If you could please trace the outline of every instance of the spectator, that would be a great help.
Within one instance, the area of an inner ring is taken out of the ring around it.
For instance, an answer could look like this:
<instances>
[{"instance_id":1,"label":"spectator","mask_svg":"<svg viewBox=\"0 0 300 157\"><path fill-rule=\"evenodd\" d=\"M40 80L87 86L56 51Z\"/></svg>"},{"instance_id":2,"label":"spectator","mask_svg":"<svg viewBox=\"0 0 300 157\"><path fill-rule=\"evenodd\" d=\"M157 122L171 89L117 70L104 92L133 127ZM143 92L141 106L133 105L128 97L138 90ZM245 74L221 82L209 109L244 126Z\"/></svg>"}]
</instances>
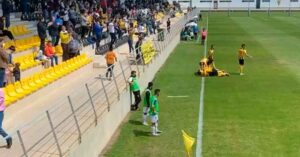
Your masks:
<instances>
[{"instance_id":1,"label":"spectator","mask_svg":"<svg viewBox=\"0 0 300 157\"><path fill-rule=\"evenodd\" d=\"M56 65L58 64L58 57L56 56L54 47L52 46L52 42L50 41L48 41L46 46L45 49L45 56L49 58L51 61L51 66L54 66L54 62L53 64L54 60Z\"/></svg>"},{"instance_id":2,"label":"spectator","mask_svg":"<svg viewBox=\"0 0 300 157\"><path fill-rule=\"evenodd\" d=\"M8 61L8 55L5 50L5 48L4 50L1 46L0 51L0 87L1 89L4 85L5 73L7 67Z\"/></svg>"},{"instance_id":3,"label":"spectator","mask_svg":"<svg viewBox=\"0 0 300 157\"><path fill-rule=\"evenodd\" d=\"M42 62L42 66L45 68L47 68L51 65L49 65L49 61L45 55L44 54L42 50L39 50L37 55L35 59L36 59Z\"/></svg>"},{"instance_id":4,"label":"spectator","mask_svg":"<svg viewBox=\"0 0 300 157\"><path fill-rule=\"evenodd\" d=\"M88 25L87 12L86 10L82 10L81 13L81 39L84 39L86 36L89 30Z\"/></svg>"},{"instance_id":5,"label":"spectator","mask_svg":"<svg viewBox=\"0 0 300 157\"><path fill-rule=\"evenodd\" d=\"M98 19L98 18L94 20L93 27L93 32L95 36L96 42L96 54L99 50L100 46L100 44L102 37L103 28L99 21L100 19Z\"/></svg>"},{"instance_id":6,"label":"spectator","mask_svg":"<svg viewBox=\"0 0 300 157\"><path fill-rule=\"evenodd\" d=\"M8 49L7 54L8 52L8 62L9 64L13 64L13 60L12 55L15 51L15 47L14 46L10 46Z\"/></svg>"},{"instance_id":7,"label":"spectator","mask_svg":"<svg viewBox=\"0 0 300 157\"><path fill-rule=\"evenodd\" d=\"M5 71L5 77L4 86L11 84L14 82L13 79L13 68L14 68L13 64L8 64L8 65Z\"/></svg>"},{"instance_id":8,"label":"spectator","mask_svg":"<svg viewBox=\"0 0 300 157\"><path fill-rule=\"evenodd\" d=\"M111 80L111 78L113 74L114 63L118 60L117 59L116 55L113 51L113 49L112 44L109 49L109 53L108 51L105 57L107 65L107 69L108 67L106 74L106 78L108 78L108 80ZM110 73L110 77L109 75Z\"/></svg>"},{"instance_id":9,"label":"spectator","mask_svg":"<svg viewBox=\"0 0 300 157\"><path fill-rule=\"evenodd\" d=\"M51 38L52 44L52 45L56 46L57 40L58 40L59 32L59 28L58 24L54 21L54 19L53 17L52 24L48 27L48 31Z\"/></svg>"},{"instance_id":10,"label":"spectator","mask_svg":"<svg viewBox=\"0 0 300 157\"><path fill-rule=\"evenodd\" d=\"M134 29L133 27L130 27L128 31L128 39L129 53L133 53L131 52L134 51L133 45L133 41Z\"/></svg>"},{"instance_id":11,"label":"spectator","mask_svg":"<svg viewBox=\"0 0 300 157\"><path fill-rule=\"evenodd\" d=\"M10 1L8 0L3 0L2 3L3 18L4 16L5 18L5 27L8 29L10 26L10 16L11 8L13 7Z\"/></svg>"},{"instance_id":12,"label":"spectator","mask_svg":"<svg viewBox=\"0 0 300 157\"><path fill-rule=\"evenodd\" d=\"M6 140L7 144L6 148L9 149L11 148L12 144L12 139L5 131L2 126L3 121L4 117L4 112L6 108L5 105L5 96L4 92L2 88L0 88L0 135Z\"/></svg>"},{"instance_id":13,"label":"spectator","mask_svg":"<svg viewBox=\"0 0 300 157\"><path fill-rule=\"evenodd\" d=\"M80 44L78 40L72 37L71 36L70 41L68 45L68 51L69 55L68 53L68 58L66 59L70 59L80 54Z\"/></svg>"},{"instance_id":14,"label":"spectator","mask_svg":"<svg viewBox=\"0 0 300 157\"><path fill-rule=\"evenodd\" d=\"M171 23L170 18L168 18L167 23L167 29L168 33L170 33Z\"/></svg>"},{"instance_id":15,"label":"spectator","mask_svg":"<svg viewBox=\"0 0 300 157\"><path fill-rule=\"evenodd\" d=\"M71 36L69 32L67 31L65 26L62 26L62 29L60 33L61 47L62 45L63 53L62 60L65 61L69 59L68 45L71 39Z\"/></svg>"},{"instance_id":16,"label":"spectator","mask_svg":"<svg viewBox=\"0 0 300 157\"><path fill-rule=\"evenodd\" d=\"M42 16L41 19L40 17L37 25L37 29L40 40L40 51L41 49L44 53L45 49L45 40L47 37L47 31L46 33L47 29L47 25L44 21L44 19Z\"/></svg>"},{"instance_id":17,"label":"spectator","mask_svg":"<svg viewBox=\"0 0 300 157\"><path fill-rule=\"evenodd\" d=\"M15 68L14 66L13 72L14 80L15 82L20 81L21 77L20 63L15 63Z\"/></svg>"},{"instance_id":18,"label":"spectator","mask_svg":"<svg viewBox=\"0 0 300 157\"><path fill-rule=\"evenodd\" d=\"M130 89L132 93L133 92L135 100L134 104L132 104L131 109L133 110L137 110L139 108L139 104L141 100L140 89L140 87L137 80L136 71L133 71L132 70L131 75L128 81L130 85Z\"/></svg>"},{"instance_id":19,"label":"spectator","mask_svg":"<svg viewBox=\"0 0 300 157\"><path fill-rule=\"evenodd\" d=\"M4 22L3 17L0 17L0 37L7 37L11 40L14 40L14 37L11 31L7 30L4 29Z\"/></svg>"},{"instance_id":20,"label":"spectator","mask_svg":"<svg viewBox=\"0 0 300 157\"><path fill-rule=\"evenodd\" d=\"M111 38L111 44L112 46L115 42L116 40L116 36L115 32L116 34L115 27L113 21L111 21L108 26L108 30Z\"/></svg>"}]
</instances>

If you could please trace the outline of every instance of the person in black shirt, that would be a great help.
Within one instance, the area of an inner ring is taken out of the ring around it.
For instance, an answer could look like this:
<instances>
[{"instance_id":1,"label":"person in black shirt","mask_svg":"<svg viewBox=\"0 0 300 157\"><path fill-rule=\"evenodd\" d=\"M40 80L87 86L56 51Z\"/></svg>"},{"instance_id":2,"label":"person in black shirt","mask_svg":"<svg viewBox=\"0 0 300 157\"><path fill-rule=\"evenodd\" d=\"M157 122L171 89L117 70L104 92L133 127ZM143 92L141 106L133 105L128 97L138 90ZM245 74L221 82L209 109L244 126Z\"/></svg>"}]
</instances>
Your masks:
<instances>
[{"instance_id":1,"label":"person in black shirt","mask_svg":"<svg viewBox=\"0 0 300 157\"><path fill-rule=\"evenodd\" d=\"M168 18L167 23L167 29L168 33L170 33L170 29L171 23L170 18Z\"/></svg>"}]
</instances>

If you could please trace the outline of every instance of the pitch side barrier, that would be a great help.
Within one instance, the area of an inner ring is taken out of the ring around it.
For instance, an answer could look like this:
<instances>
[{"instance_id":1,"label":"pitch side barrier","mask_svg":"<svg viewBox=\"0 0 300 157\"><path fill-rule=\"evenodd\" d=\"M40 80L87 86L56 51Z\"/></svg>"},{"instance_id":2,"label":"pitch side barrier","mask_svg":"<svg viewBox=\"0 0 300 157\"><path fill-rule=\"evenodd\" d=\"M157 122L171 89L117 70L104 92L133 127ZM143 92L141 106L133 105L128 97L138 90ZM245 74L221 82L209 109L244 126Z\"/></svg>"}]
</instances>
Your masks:
<instances>
[{"instance_id":1,"label":"pitch side barrier","mask_svg":"<svg viewBox=\"0 0 300 157\"><path fill-rule=\"evenodd\" d=\"M180 40L180 33L186 22L199 13L199 10L194 10L184 16L174 24L173 24L169 33L165 30L161 32L165 36L164 40L153 40L151 45L141 47L140 56L143 56L143 51L147 50L147 53L154 52L150 60L147 57L147 64L144 58L135 56L116 63L111 81L108 81L104 78L92 78L88 80L80 85L75 85L81 89L69 93L69 96L53 100L53 106L49 109L42 113L30 122L12 132L13 144L11 149L0 149L0 157L25 157L48 156L55 156L60 157L64 156L85 157L97 157L107 144L115 131L130 111L130 105L131 103L129 87L127 81L130 76L130 72L134 70L138 72L139 81L143 89L146 87L147 83L153 79L155 74L163 64Z\"/></svg>"}]
</instances>

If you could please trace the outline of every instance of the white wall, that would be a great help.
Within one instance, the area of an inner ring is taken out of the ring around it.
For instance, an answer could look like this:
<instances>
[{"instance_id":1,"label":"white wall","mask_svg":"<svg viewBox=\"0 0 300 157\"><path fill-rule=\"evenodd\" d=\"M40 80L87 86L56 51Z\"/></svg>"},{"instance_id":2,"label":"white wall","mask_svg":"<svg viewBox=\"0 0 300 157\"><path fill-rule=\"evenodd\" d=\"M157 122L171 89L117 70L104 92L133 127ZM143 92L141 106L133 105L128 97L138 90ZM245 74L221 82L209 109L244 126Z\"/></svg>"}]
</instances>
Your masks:
<instances>
[{"instance_id":1,"label":"white wall","mask_svg":"<svg viewBox=\"0 0 300 157\"><path fill-rule=\"evenodd\" d=\"M230 7L231 8L248 8L249 3L250 5L251 8L256 8L256 0L253 2L247 3L249 2L242 2L242 0L232 0L232 2L220 2L220 0L212 0L212 2L200 2L200 0L192 0L192 6L195 6L199 8L213 8L214 5L213 2L216 1L218 2L218 8L222 9ZM271 0L270 6L275 9L282 8L289 8L290 3L289 1L291 0L281 0L281 1L280 5L277 4L277 0ZM298 8L300 9L300 0L299 1L299 2L291 2L291 8ZM261 2L261 8L268 8L269 6L269 2L262 2L262 0L260 0ZM187 4L189 4L188 2Z\"/></svg>"},{"instance_id":2,"label":"white wall","mask_svg":"<svg viewBox=\"0 0 300 157\"><path fill-rule=\"evenodd\" d=\"M97 157L105 147L116 130L121 123L130 111L130 100L129 91L125 91L120 95L120 100L116 104L112 104L110 112L106 112L101 118L97 126L89 129L87 133L83 135L82 139L82 143L79 145L74 145L70 150L66 156L75 157ZM140 86L141 84L142 89L145 89L149 81L152 81L155 75L167 59L180 40L179 33L168 45L166 49L154 58L151 63L146 66L145 72L141 73L139 80Z\"/></svg>"}]
</instances>

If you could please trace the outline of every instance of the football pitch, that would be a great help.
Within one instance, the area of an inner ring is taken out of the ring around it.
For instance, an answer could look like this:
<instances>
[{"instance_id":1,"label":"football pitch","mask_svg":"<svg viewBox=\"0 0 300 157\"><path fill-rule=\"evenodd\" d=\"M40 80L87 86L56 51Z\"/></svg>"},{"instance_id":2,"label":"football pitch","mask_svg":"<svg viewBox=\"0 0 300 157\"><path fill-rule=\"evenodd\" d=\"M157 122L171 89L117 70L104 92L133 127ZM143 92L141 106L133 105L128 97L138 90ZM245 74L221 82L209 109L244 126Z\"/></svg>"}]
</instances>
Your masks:
<instances>
[{"instance_id":1,"label":"football pitch","mask_svg":"<svg viewBox=\"0 0 300 157\"><path fill-rule=\"evenodd\" d=\"M300 47L300 13L295 13L290 17L283 13L272 13L272 17L268 17L267 13L252 13L249 18L245 12L233 13L229 18L225 12L213 12L209 15L207 48L213 43L215 47L215 64L217 68L222 69L230 73L230 77L215 77L205 78L202 152L203 157L300 157L300 152ZM184 130L193 137L197 137L200 100L201 78L193 74L198 69L198 64L204 53L204 47L195 41L189 42L182 42L178 45L165 64L157 74L154 83L155 88L161 88L160 104L159 127L163 132L159 137L152 137L150 132L152 128L142 125L142 111L134 112L130 115L129 120L121 128L118 138L104 155L108 157L182 157L186 155L180 130ZM247 52L254 57L245 59L245 76L239 76L238 69L237 52L242 42L246 44ZM200 26L206 26L206 12ZM196 144L192 155L195 156Z\"/></svg>"}]
</instances>

